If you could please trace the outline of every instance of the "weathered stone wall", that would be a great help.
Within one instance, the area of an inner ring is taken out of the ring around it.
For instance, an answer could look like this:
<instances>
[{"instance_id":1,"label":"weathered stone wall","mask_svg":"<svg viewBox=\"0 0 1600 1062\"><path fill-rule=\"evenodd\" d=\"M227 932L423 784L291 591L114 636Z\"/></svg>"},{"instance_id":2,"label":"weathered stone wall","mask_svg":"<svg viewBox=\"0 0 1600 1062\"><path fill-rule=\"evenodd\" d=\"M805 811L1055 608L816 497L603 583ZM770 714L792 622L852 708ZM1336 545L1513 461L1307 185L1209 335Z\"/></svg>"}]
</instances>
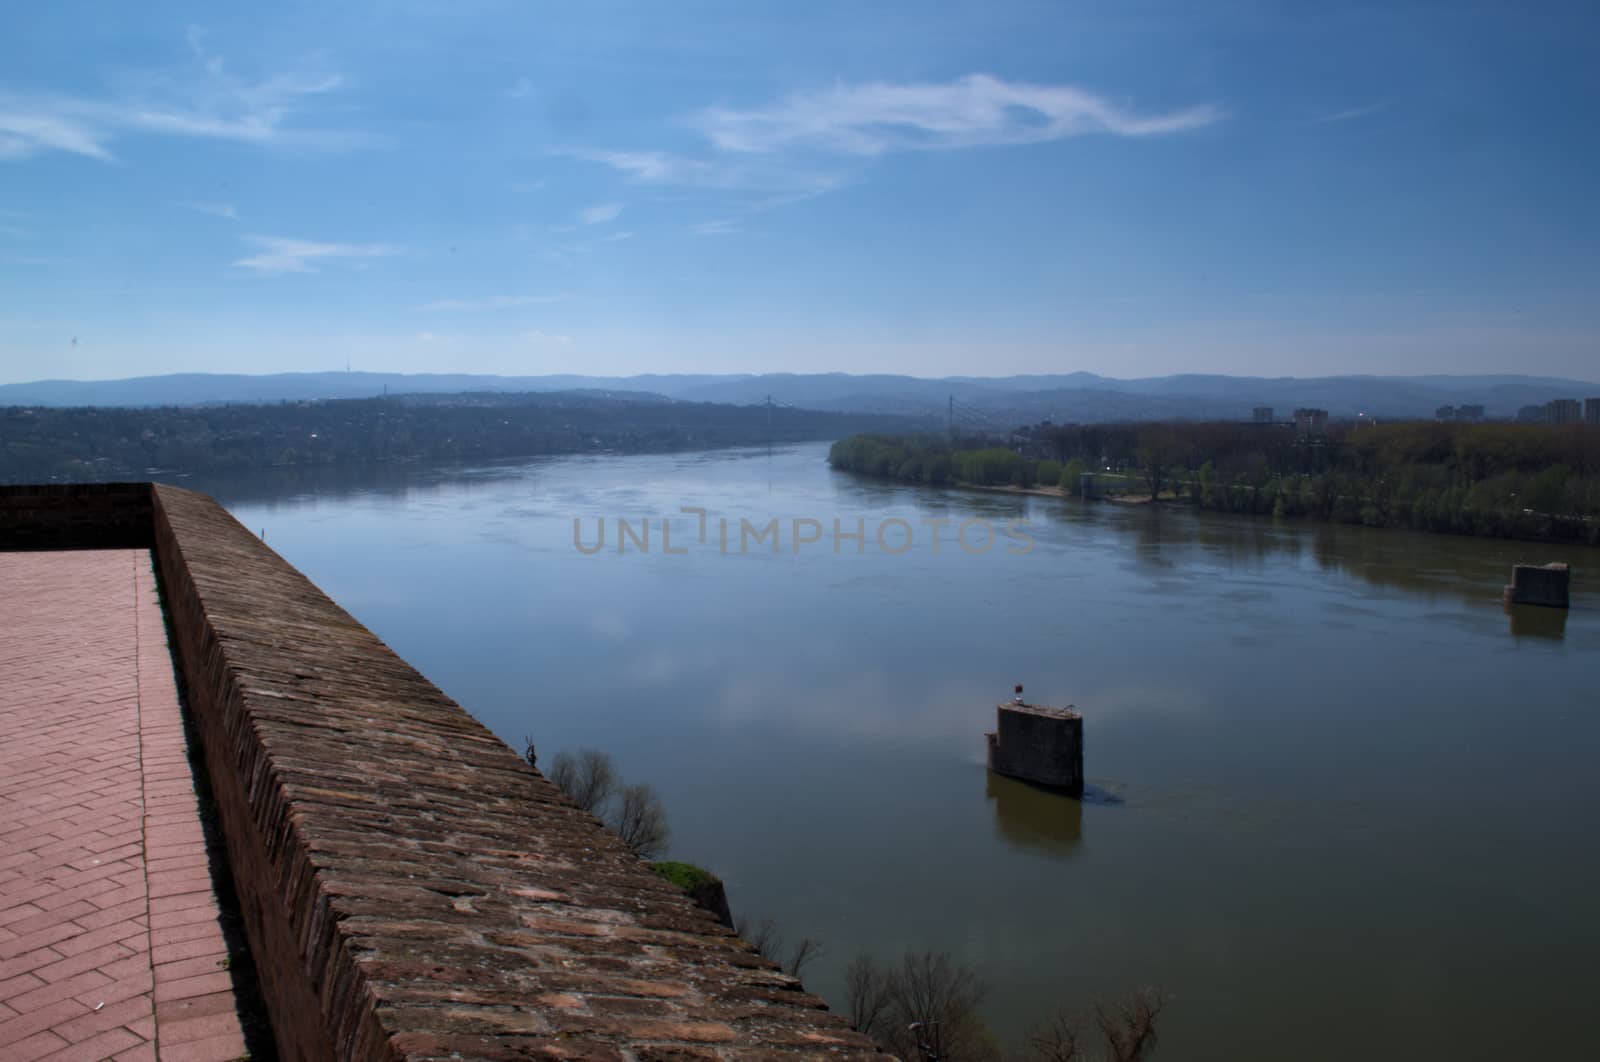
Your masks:
<instances>
[{"instance_id":1,"label":"weathered stone wall","mask_svg":"<svg viewBox=\"0 0 1600 1062\"><path fill-rule=\"evenodd\" d=\"M988 735L988 766L995 772L1081 796L1083 788L1082 745L1082 718L1077 712L1025 704L1002 704L997 707L997 729Z\"/></svg>"},{"instance_id":2,"label":"weathered stone wall","mask_svg":"<svg viewBox=\"0 0 1600 1062\"><path fill-rule=\"evenodd\" d=\"M106 483L77 485L0 485L0 550L149 548L152 541L151 485L147 483Z\"/></svg>"},{"instance_id":3,"label":"weathered stone wall","mask_svg":"<svg viewBox=\"0 0 1600 1062\"><path fill-rule=\"evenodd\" d=\"M864 1057L875 1049L799 985L634 856L591 816L576 809L514 753L210 499L174 488L155 487L150 525L181 666L279 1050L286 1059L641 1059Z\"/></svg>"}]
</instances>

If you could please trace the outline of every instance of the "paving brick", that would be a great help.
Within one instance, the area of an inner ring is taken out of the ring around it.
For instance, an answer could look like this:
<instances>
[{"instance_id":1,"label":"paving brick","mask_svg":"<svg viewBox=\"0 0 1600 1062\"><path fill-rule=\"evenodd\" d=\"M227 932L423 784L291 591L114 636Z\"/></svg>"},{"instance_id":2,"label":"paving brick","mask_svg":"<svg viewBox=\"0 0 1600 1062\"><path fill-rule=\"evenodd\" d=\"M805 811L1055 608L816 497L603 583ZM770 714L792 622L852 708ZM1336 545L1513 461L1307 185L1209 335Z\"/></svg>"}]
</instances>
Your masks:
<instances>
[{"instance_id":1,"label":"paving brick","mask_svg":"<svg viewBox=\"0 0 1600 1062\"><path fill-rule=\"evenodd\" d=\"M22 1012L16 1017L0 1023L0 1044L14 1043L41 1031L46 1030L80 1016L89 1011L92 1005L86 1005L74 999L65 999L31 1011Z\"/></svg>"},{"instance_id":2,"label":"paving brick","mask_svg":"<svg viewBox=\"0 0 1600 1062\"><path fill-rule=\"evenodd\" d=\"M215 971L206 974L173 980L165 980L158 975L156 979L155 998L158 1005L165 1002L215 993L226 993L232 991L232 977L227 971Z\"/></svg>"},{"instance_id":3,"label":"paving brick","mask_svg":"<svg viewBox=\"0 0 1600 1062\"><path fill-rule=\"evenodd\" d=\"M79 1042L103 1031L128 1024L150 1016L153 1012L152 999L147 995L139 995L101 1008L56 1026L53 1031L70 1042Z\"/></svg>"},{"instance_id":4,"label":"paving brick","mask_svg":"<svg viewBox=\"0 0 1600 1062\"><path fill-rule=\"evenodd\" d=\"M179 1043L190 1042L239 1033L240 1027L237 1014L231 1010L211 1014L163 1021L160 1027L160 1041L163 1048Z\"/></svg>"},{"instance_id":5,"label":"paving brick","mask_svg":"<svg viewBox=\"0 0 1600 1062\"><path fill-rule=\"evenodd\" d=\"M124 981L137 978L141 980L153 977L152 960L150 953L141 950L133 953L126 958L98 968L104 973L115 980Z\"/></svg>"},{"instance_id":6,"label":"paving brick","mask_svg":"<svg viewBox=\"0 0 1600 1062\"><path fill-rule=\"evenodd\" d=\"M163 981L176 1002L195 1002L178 1013L191 1016L228 977L215 963L224 953L166 634L148 551L0 554L0 750L0 1059L155 1058L156 1014L151 892L157 892L162 938L173 960ZM224 1022L192 1027L190 1041L236 1032Z\"/></svg>"},{"instance_id":7,"label":"paving brick","mask_svg":"<svg viewBox=\"0 0 1600 1062\"><path fill-rule=\"evenodd\" d=\"M155 1016L158 1029L169 1023L222 1013L236 1013L237 1003L231 991L222 991L203 996L192 996L156 1003Z\"/></svg>"},{"instance_id":8,"label":"paving brick","mask_svg":"<svg viewBox=\"0 0 1600 1062\"><path fill-rule=\"evenodd\" d=\"M153 993L153 981L149 973L145 973L124 974L106 985L74 998L87 1007L113 1004L139 995Z\"/></svg>"},{"instance_id":9,"label":"paving brick","mask_svg":"<svg viewBox=\"0 0 1600 1062\"><path fill-rule=\"evenodd\" d=\"M96 1062L113 1056L117 1053L141 1045L145 1040L126 1029L116 1028L101 1033L79 1043L75 1043L55 1053L43 1056L40 1062Z\"/></svg>"},{"instance_id":10,"label":"paving brick","mask_svg":"<svg viewBox=\"0 0 1600 1062\"><path fill-rule=\"evenodd\" d=\"M164 980L171 981L214 973L229 969L229 964L226 955L225 944L219 939L215 953L176 961L155 966L155 976L158 983Z\"/></svg>"},{"instance_id":11,"label":"paving brick","mask_svg":"<svg viewBox=\"0 0 1600 1062\"><path fill-rule=\"evenodd\" d=\"M40 987L47 983L41 978L32 973L22 973L0 983L0 1001L7 1001Z\"/></svg>"},{"instance_id":12,"label":"paving brick","mask_svg":"<svg viewBox=\"0 0 1600 1062\"><path fill-rule=\"evenodd\" d=\"M17 996L7 1001L10 1006L22 1013L59 1001L99 990L113 981L97 970L86 970L44 985Z\"/></svg>"},{"instance_id":13,"label":"paving brick","mask_svg":"<svg viewBox=\"0 0 1600 1062\"><path fill-rule=\"evenodd\" d=\"M114 894L107 894L107 898L117 900L100 908L96 913L82 916L75 920L79 926L86 930L97 930L113 925L125 923L144 914L148 909L147 901L141 894L131 897L126 897L126 890L119 890Z\"/></svg>"},{"instance_id":14,"label":"paving brick","mask_svg":"<svg viewBox=\"0 0 1600 1062\"><path fill-rule=\"evenodd\" d=\"M24 938L41 929L73 920L77 916L94 912L99 909L88 900L65 895L57 897L46 897L39 900L37 905L42 908L38 914L13 922L8 929L20 938ZM52 900L65 901L52 904Z\"/></svg>"},{"instance_id":15,"label":"paving brick","mask_svg":"<svg viewBox=\"0 0 1600 1062\"><path fill-rule=\"evenodd\" d=\"M43 908L31 903L24 902L0 911L0 927L7 927L20 920L24 920L43 912ZM0 885L0 895L3 895L3 885Z\"/></svg>"},{"instance_id":16,"label":"paving brick","mask_svg":"<svg viewBox=\"0 0 1600 1062\"><path fill-rule=\"evenodd\" d=\"M152 897L149 903L149 910L152 915L158 917L166 913L197 908L207 908L216 911L216 898L212 889L208 887L201 890L160 897Z\"/></svg>"},{"instance_id":17,"label":"paving brick","mask_svg":"<svg viewBox=\"0 0 1600 1062\"><path fill-rule=\"evenodd\" d=\"M240 1057L245 1051L244 1041L240 1033L235 1032L201 1040L172 1044L167 1043L158 1036L159 1048L158 1054L162 1062L222 1062Z\"/></svg>"},{"instance_id":18,"label":"paving brick","mask_svg":"<svg viewBox=\"0 0 1600 1062\"><path fill-rule=\"evenodd\" d=\"M53 923L0 945L0 959L9 959L27 952L52 945L82 932L81 928L69 920Z\"/></svg>"},{"instance_id":19,"label":"paving brick","mask_svg":"<svg viewBox=\"0 0 1600 1062\"><path fill-rule=\"evenodd\" d=\"M146 935L131 919L92 930L80 931L77 935L53 945L54 950L67 957L73 957L103 948L108 945L130 940Z\"/></svg>"},{"instance_id":20,"label":"paving brick","mask_svg":"<svg viewBox=\"0 0 1600 1062\"><path fill-rule=\"evenodd\" d=\"M147 954L142 947L136 948L112 941L35 970L34 975L52 984L84 971L102 969L130 957L145 958ZM143 941L135 941L135 945L142 945Z\"/></svg>"},{"instance_id":21,"label":"paving brick","mask_svg":"<svg viewBox=\"0 0 1600 1062\"><path fill-rule=\"evenodd\" d=\"M155 931L179 927L198 925L218 925L220 914L215 904L165 912L152 912L150 916L150 927Z\"/></svg>"},{"instance_id":22,"label":"paving brick","mask_svg":"<svg viewBox=\"0 0 1600 1062\"><path fill-rule=\"evenodd\" d=\"M157 943L152 946L151 953L152 959L158 969L163 965L187 959L200 958L219 958L226 953L226 948L220 940L205 935L194 939L167 943Z\"/></svg>"},{"instance_id":23,"label":"paving brick","mask_svg":"<svg viewBox=\"0 0 1600 1062\"><path fill-rule=\"evenodd\" d=\"M5 1045L5 1056L9 1062L33 1062L67 1046L67 1041L49 1031L43 1031L34 1034L23 1040Z\"/></svg>"}]
</instances>

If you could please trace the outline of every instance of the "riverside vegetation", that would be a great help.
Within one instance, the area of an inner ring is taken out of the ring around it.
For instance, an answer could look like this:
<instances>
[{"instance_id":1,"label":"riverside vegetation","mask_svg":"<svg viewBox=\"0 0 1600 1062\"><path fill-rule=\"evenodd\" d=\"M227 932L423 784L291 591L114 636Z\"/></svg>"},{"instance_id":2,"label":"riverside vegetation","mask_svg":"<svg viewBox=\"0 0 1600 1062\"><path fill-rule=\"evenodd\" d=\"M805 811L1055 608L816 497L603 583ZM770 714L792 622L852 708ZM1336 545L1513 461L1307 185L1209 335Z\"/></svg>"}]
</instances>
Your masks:
<instances>
[{"instance_id":1,"label":"riverside vegetation","mask_svg":"<svg viewBox=\"0 0 1600 1062\"><path fill-rule=\"evenodd\" d=\"M1197 506L1205 509L1480 536L1600 544L1600 429L1584 425L1467 424L1420 422L1330 425L1326 433L1302 434L1283 424L1195 423L1042 426L1007 437L973 436L953 440L933 434L862 434L835 442L828 457L833 468L894 481L935 486L1005 487L1078 495L1083 474L1093 471L1109 494Z\"/></svg>"}]
</instances>

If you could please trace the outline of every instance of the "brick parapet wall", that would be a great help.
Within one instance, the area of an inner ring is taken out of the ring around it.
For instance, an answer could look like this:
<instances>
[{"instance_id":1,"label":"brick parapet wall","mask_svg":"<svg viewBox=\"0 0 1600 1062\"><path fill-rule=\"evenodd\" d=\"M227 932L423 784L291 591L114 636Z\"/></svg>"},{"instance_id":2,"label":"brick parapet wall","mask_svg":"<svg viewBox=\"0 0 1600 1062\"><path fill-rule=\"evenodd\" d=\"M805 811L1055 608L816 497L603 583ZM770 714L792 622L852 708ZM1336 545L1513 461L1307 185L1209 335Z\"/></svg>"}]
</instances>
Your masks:
<instances>
[{"instance_id":1,"label":"brick parapet wall","mask_svg":"<svg viewBox=\"0 0 1600 1062\"><path fill-rule=\"evenodd\" d=\"M206 496L158 485L148 492L151 531L191 710L195 716L253 952L281 1054L287 1059L659 1059L867 1056L875 1050L813 996L642 863L591 816L574 808L537 772Z\"/></svg>"},{"instance_id":2,"label":"brick parapet wall","mask_svg":"<svg viewBox=\"0 0 1600 1062\"><path fill-rule=\"evenodd\" d=\"M148 548L152 543L151 485L147 483L105 483L76 485L0 485L0 551L100 548Z\"/></svg>"}]
</instances>

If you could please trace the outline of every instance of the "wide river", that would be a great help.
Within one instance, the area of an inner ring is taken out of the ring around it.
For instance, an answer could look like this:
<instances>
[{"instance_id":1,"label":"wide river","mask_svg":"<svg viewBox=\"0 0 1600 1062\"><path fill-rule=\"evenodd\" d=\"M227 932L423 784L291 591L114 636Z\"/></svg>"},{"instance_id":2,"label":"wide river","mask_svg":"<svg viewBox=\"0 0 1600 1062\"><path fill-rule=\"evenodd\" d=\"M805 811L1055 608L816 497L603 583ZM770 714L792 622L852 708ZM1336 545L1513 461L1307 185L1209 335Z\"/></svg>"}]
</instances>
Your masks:
<instances>
[{"instance_id":1,"label":"wide river","mask_svg":"<svg viewBox=\"0 0 1600 1062\"><path fill-rule=\"evenodd\" d=\"M985 1016L1007 1044L1053 1007L1157 985L1170 994L1160 1056L1179 1060L1592 1058L1600 957L1600 551L881 484L830 471L823 444L779 450L575 458L292 483L207 484L242 521L510 744L533 734L542 759L587 745L612 753L627 780L652 783L670 811L672 856L708 866L726 879L734 911L827 944L806 982L838 1003L844 965L859 952L950 951L989 982ZM986 773L982 737L1016 681L1039 703L1074 704L1085 716L1088 797L1083 804ZM1577 571L1571 613L1501 606L1512 562L1568 559ZM650 526L650 548L617 552L617 519ZM740 519L760 528L776 517L780 540L739 544ZM671 554L662 551L661 518L671 518Z\"/></svg>"}]
</instances>

